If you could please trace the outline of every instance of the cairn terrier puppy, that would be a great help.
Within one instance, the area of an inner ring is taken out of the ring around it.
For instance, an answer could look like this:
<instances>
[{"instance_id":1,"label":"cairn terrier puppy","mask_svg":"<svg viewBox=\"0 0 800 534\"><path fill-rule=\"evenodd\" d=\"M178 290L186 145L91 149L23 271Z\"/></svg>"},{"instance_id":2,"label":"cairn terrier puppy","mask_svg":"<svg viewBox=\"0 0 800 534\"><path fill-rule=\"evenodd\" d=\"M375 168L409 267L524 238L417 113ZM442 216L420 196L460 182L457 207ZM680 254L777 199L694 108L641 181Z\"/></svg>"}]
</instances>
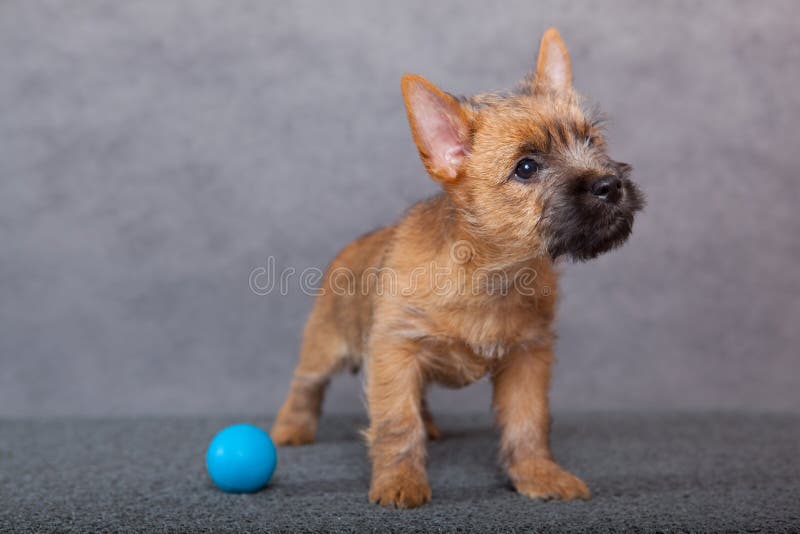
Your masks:
<instances>
[{"instance_id":1,"label":"cairn terrier puppy","mask_svg":"<svg viewBox=\"0 0 800 534\"><path fill-rule=\"evenodd\" d=\"M344 248L330 264L305 330L299 360L288 395L270 432L278 445L301 445L314 441L325 388L334 372L364 366L370 426L365 432L372 466L370 501L403 509L420 506L432 497L425 470L425 441L441 436L425 403L425 387L433 382L459 388L489 374L493 387L493 404L501 437L500 458L517 492L536 499L589 499L587 484L555 463L549 447L548 393L553 359L553 326L557 292L556 259L588 260L623 243L631 233L635 213L643 207L643 196L630 178L631 167L610 158L598 119L582 107L582 99L572 90L570 58L558 32L551 28L544 33L535 70L512 91L456 98L421 77L405 74L401 87L413 138L428 174L441 185L442 194L414 205L398 223L360 237Z\"/></svg>"}]
</instances>

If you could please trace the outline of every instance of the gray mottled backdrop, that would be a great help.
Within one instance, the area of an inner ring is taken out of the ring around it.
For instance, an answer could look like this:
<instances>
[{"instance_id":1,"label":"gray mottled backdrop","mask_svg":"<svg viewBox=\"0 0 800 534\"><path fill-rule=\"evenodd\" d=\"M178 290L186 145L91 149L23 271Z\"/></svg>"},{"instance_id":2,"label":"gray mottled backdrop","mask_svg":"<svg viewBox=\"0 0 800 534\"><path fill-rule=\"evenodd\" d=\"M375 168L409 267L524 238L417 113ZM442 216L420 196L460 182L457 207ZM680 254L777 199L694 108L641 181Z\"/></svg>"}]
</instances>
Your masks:
<instances>
[{"instance_id":1,"label":"gray mottled backdrop","mask_svg":"<svg viewBox=\"0 0 800 534\"><path fill-rule=\"evenodd\" d=\"M797 410L800 406L800 127L800 18L796 2L485 2L470 4L421 0L406 2L108 1L52 2L21 0L0 2L0 415L243 412L275 412L286 389L310 301L293 277L287 294L256 295L249 289L249 275L273 256L277 269L322 267L349 238L396 219L409 204L434 192L411 144L398 87L402 72L419 72L452 92L463 93L511 86L534 62L539 36L548 25L559 26L572 52L576 86L597 101L612 118L609 130L614 155L633 164L650 201L627 246L588 265L565 265L553 401L556 408L753 409ZM489 389L485 381L460 392L435 391L436 410L488 410ZM333 386L327 407L339 411L361 410L359 379L343 375Z\"/></svg>"}]
</instances>

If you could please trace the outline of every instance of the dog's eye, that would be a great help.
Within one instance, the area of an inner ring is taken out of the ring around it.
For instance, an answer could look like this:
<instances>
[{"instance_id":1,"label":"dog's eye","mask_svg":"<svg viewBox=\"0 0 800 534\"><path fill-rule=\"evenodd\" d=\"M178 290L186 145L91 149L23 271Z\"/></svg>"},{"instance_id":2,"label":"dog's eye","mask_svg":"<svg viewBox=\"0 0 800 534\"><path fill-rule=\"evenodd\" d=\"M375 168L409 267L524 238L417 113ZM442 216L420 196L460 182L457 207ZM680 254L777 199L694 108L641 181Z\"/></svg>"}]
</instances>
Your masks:
<instances>
[{"instance_id":1,"label":"dog's eye","mask_svg":"<svg viewBox=\"0 0 800 534\"><path fill-rule=\"evenodd\" d=\"M515 177L521 180L526 181L530 180L533 176L540 168L539 164L534 160L529 158L525 158L520 161L517 165L515 169Z\"/></svg>"}]
</instances>

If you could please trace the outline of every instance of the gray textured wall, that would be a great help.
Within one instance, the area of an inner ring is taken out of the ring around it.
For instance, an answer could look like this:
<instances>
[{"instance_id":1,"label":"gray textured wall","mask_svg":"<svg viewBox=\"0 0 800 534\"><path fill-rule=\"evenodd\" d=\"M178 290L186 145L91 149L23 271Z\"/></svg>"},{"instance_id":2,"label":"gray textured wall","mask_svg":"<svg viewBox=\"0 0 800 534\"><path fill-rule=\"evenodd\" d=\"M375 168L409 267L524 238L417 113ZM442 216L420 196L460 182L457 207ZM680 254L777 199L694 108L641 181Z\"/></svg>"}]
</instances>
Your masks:
<instances>
[{"instance_id":1,"label":"gray textured wall","mask_svg":"<svg viewBox=\"0 0 800 534\"><path fill-rule=\"evenodd\" d=\"M210 1L50 2L19 0L0 4L0 415L230 412L273 412L284 394L310 300L293 284L288 295L255 295L248 287L249 274L273 255L278 268L322 267L353 236L396 219L406 206L436 190L425 177L408 134L399 91L399 77L406 71L421 73L450 91L463 93L510 86L533 64L541 31L551 24L560 28L571 50L577 87L597 101L610 116L611 153L633 163L650 203L627 246L588 265L565 265L554 404L558 408L739 408L798 410L800 406L800 215L800 35L797 2L483 2L467 8L456 2L237 2ZM488 410L486 382L458 392L437 391L433 403L437 410ZM361 409L358 379L344 375L334 384L327 407L341 412Z\"/></svg>"}]
</instances>

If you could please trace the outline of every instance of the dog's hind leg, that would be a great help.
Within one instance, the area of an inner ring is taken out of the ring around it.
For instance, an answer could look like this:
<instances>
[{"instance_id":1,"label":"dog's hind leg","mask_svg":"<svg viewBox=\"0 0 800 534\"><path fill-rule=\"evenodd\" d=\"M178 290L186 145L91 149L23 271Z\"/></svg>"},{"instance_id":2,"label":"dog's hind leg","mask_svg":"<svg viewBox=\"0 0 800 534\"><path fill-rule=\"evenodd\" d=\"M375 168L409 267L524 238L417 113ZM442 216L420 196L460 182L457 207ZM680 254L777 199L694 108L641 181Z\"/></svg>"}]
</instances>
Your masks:
<instances>
[{"instance_id":1,"label":"dog's hind leg","mask_svg":"<svg viewBox=\"0 0 800 534\"><path fill-rule=\"evenodd\" d=\"M312 443L315 437L325 391L331 376L348 365L349 349L345 340L319 307L315 306L305 330L299 361L294 374L287 397L278 413L276 420L271 430L271 436L276 445L299 445Z\"/></svg>"},{"instance_id":2,"label":"dog's hind leg","mask_svg":"<svg viewBox=\"0 0 800 534\"><path fill-rule=\"evenodd\" d=\"M427 436L429 440L439 440L442 436L441 430L435 422L429 408L426 398L423 396L421 403L421 413Z\"/></svg>"}]
</instances>

